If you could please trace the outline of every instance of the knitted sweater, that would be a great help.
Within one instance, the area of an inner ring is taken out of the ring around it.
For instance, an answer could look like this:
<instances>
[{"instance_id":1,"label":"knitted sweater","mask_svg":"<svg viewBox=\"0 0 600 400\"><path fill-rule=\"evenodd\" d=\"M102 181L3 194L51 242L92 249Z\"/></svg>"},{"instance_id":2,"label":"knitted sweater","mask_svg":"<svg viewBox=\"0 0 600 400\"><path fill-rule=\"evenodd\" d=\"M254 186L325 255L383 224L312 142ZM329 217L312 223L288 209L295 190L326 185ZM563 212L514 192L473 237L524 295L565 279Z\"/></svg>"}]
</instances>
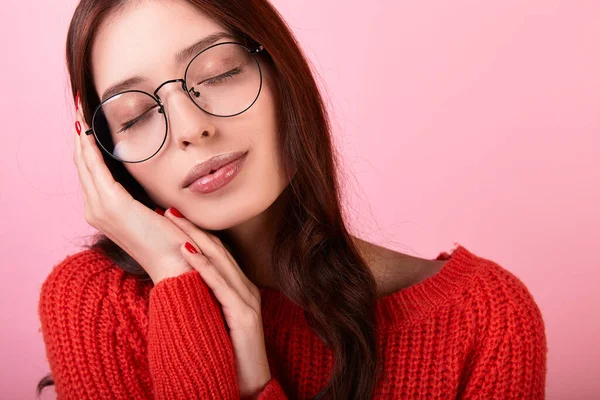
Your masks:
<instances>
[{"instance_id":1,"label":"knitted sweater","mask_svg":"<svg viewBox=\"0 0 600 400\"><path fill-rule=\"evenodd\" d=\"M240 399L232 347L218 301L196 270L152 284L125 273L102 254L90 249L68 256L55 266L42 285L39 303L39 314L46 353L59 399ZM383 372L376 385L373 399L543 399L545 393L547 348L544 323L539 309L527 288L517 277L492 261L479 257L458 244L451 254L441 253L437 259L450 259L438 273L419 283L379 299L376 311L378 321L377 336ZM265 342L272 378L257 397L261 400L306 399L313 396L327 384L333 361L332 353L309 326L303 310L277 290L260 287Z\"/></svg>"}]
</instances>

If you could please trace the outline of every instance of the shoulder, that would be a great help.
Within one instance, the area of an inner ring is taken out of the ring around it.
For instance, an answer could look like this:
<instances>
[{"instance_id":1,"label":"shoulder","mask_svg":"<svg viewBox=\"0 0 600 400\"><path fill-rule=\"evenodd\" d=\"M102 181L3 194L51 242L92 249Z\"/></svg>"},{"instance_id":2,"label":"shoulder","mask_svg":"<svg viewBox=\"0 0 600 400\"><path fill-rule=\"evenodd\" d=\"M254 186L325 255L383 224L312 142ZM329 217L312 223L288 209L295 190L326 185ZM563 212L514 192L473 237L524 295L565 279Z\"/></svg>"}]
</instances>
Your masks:
<instances>
[{"instance_id":1,"label":"shoulder","mask_svg":"<svg viewBox=\"0 0 600 400\"><path fill-rule=\"evenodd\" d=\"M456 284L452 290L452 301L448 302L449 306L465 357L464 380L470 380L470 387L465 393L476 393L486 379L500 379L500 377L511 377L517 386L523 384L525 392L532 390L536 393L542 393L545 380L547 349L547 342L544 322L540 308L529 289L521 279L504 265L490 259L475 254L460 246L444 268L447 278ZM497 395L483 395L466 396L464 397L487 398L497 398Z\"/></svg>"},{"instance_id":2,"label":"shoulder","mask_svg":"<svg viewBox=\"0 0 600 400\"><path fill-rule=\"evenodd\" d=\"M51 289L55 286L67 286L71 288L89 285L91 281L95 282L100 281L119 281L123 280L140 281L135 276L126 272L118 266L106 255L99 251L91 249L87 249L76 253L68 255L54 265L42 284L42 291Z\"/></svg>"},{"instance_id":3,"label":"shoulder","mask_svg":"<svg viewBox=\"0 0 600 400\"><path fill-rule=\"evenodd\" d=\"M102 253L92 250L84 250L77 253L68 255L54 265L49 274L44 281L42 287L45 288L60 284L74 283L89 279L96 275L113 274L117 273L118 268Z\"/></svg>"},{"instance_id":4,"label":"shoulder","mask_svg":"<svg viewBox=\"0 0 600 400\"><path fill-rule=\"evenodd\" d=\"M515 274L497 262L475 255L473 277L463 294L468 300L464 312L468 317L463 321L465 326L472 328L464 330L463 342L468 345L461 381L464 398L522 398L523 394L527 394L528 398L544 399L547 356L547 342L544 323L540 309L529 289ZM496 382L493 386L486 383Z\"/></svg>"},{"instance_id":5,"label":"shoulder","mask_svg":"<svg viewBox=\"0 0 600 400\"><path fill-rule=\"evenodd\" d=\"M148 398L151 389L148 376L147 360L148 300L149 285L144 285L134 276L122 270L106 256L94 250L85 250L66 257L55 265L42 284L38 306L40 328L48 362L55 382L58 398L106 398L111 397ZM115 382L127 383L115 387Z\"/></svg>"},{"instance_id":6,"label":"shoulder","mask_svg":"<svg viewBox=\"0 0 600 400\"><path fill-rule=\"evenodd\" d=\"M136 277L125 272L103 253L94 250L88 249L67 256L53 266L50 272L43 282L39 294L38 313L43 322L58 313L65 314L72 314L83 315L78 311L83 309L87 311L131 306L136 307L141 303L143 304L150 287Z\"/></svg>"},{"instance_id":7,"label":"shoulder","mask_svg":"<svg viewBox=\"0 0 600 400\"><path fill-rule=\"evenodd\" d=\"M525 320L527 325L535 324L534 329L541 330L543 326L540 309L530 292L521 279L507 269L496 262L473 253L463 246L459 245L450 254L442 253L436 258L437 262L419 282L379 299L379 308L382 313L381 320L392 325L402 326L411 321L421 321L425 318L432 318L432 313L438 317L441 314L450 313L454 315L453 320L461 319L461 329L473 341L479 331L495 324L506 324L508 319L518 318Z\"/></svg>"},{"instance_id":8,"label":"shoulder","mask_svg":"<svg viewBox=\"0 0 600 400\"><path fill-rule=\"evenodd\" d=\"M474 271L471 289L471 297L475 302L484 306L490 317L508 317L512 315L518 314L522 316L531 317L533 322L541 322L541 312L538 305L529 289L521 279L514 273L506 267L492 260L479 256L474 256L477 264Z\"/></svg>"},{"instance_id":9,"label":"shoulder","mask_svg":"<svg viewBox=\"0 0 600 400\"><path fill-rule=\"evenodd\" d=\"M471 332L476 351L504 346L509 346L515 351L526 351L539 357L545 357L546 349L546 340L545 325L541 310L529 289L519 277L504 266L492 260L471 254L473 265L473 274L469 284L463 288L461 295L463 301L463 312L469 316L468 320L473 328Z\"/></svg>"},{"instance_id":10,"label":"shoulder","mask_svg":"<svg viewBox=\"0 0 600 400\"><path fill-rule=\"evenodd\" d=\"M515 318L537 331L543 330L542 313L530 291L523 281L506 267L492 260L474 253L461 245L457 245L452 254L442 253L435 259L443 261L443 266L432 264L435 268L420 282L389 297L384 303L394 305L402 320L414 316L425 316L432 312L458 312L465 323L464 328L473 328L470 333L477 334L476 328L483 329L487 327L504 326L509 323L516 323Z\"/></svg>"}]
</instances>

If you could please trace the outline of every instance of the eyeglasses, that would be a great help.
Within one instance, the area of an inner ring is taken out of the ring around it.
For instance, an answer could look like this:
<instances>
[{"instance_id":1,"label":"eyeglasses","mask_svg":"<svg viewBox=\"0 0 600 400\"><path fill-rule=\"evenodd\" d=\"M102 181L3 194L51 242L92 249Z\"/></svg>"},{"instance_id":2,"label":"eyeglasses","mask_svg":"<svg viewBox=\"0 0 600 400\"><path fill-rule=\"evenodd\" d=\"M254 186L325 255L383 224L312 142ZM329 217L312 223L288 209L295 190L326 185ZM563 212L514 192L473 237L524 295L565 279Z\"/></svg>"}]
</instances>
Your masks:
<instances>
[{"instance_id":1,"label":"eyeglasses","mask_svg":"<svg viewBox=\"0 0 600 400\"><path fill-rule=\"evenodd\" d=\"M111 157L121 162L136 163L146 161L158 153L166 141L168 129L168 120L162 100L157 94L160 88L166 84L180 81L183 89L196 106L210 115L221 117L232 117L247 111L258 99L262 86L262 70L255 55L265 49L260 44L252 50L237 42L224 42L212 45L198 53L189 63L182 79L174 79L163 82L152 94L139 90L126 90L111 96L100 103L93 113L91 127L85 132L88 136L93 133L102 150Z\"/></svg>"}]
</instances>

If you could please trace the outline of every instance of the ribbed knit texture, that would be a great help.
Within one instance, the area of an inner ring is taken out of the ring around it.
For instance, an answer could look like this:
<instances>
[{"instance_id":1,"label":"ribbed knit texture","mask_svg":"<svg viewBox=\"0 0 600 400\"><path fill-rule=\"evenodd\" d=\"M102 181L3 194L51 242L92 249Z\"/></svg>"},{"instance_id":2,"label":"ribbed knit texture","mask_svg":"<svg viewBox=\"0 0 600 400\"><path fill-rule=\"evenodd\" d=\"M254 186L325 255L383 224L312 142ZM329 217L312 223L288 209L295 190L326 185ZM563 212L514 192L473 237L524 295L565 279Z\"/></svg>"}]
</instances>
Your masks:
<instances>
[{"instance_id":1,"label":"ribbed knit texture","mask_svg":"<svg viewBox=\"0 0 600 400\"><path fill-rule=\"evenodd\" d=\"M232 346L215 296L196 271L163 280L155 286L125 273L104 256L90 249L67 257L57 264L42 285L39 306L42 333L58 399L240 399ZM377 304L378 342L384 373L377 382L373 399L543 399L545 394L547 345L543 320L539 309L523 282L495 262L479 257L458 244L451 254L441 253L438 259L449 259L440 272L424 281L380 299ZM325 386L333 364L333 354L309 327L303 310L278 291L261 287L263 324L267 351L272 378L256 398L260 400L309 399Z\"/></svg>"}]
</instances>

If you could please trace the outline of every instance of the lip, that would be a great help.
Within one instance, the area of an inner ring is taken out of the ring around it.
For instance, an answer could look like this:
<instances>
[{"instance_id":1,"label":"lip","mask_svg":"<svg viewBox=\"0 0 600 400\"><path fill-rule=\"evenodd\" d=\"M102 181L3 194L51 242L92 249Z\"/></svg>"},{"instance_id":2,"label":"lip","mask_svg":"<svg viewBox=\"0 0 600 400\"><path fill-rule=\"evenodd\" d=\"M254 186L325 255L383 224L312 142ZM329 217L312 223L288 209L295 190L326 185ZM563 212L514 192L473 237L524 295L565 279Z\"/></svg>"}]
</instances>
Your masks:
<instances>
[{"instance_id":1,"label":"lip","mask_svg":"<svg viewBox=\"0 0 600 400\"><path fill-rule=\"evenodd\" d=\"M236 151L238 152L233 152L216 155L202 162L198 163L193 167L190 170L182 182L181 187L186 188L203 176L208 175L211 171L215 171L221 167L238 159L245 155L248 151Z\"/></svg>"},{"instance_id":2,"label":"lip","mask_svg":"<svg viewBox=\"0 0 600 400\"><path fill-rule=\"evenodd\" d=\"M237 175L243 167L246 157L247 159L246 154L224 165L212 173L201 177L188 186L188 191L199 194L208 194L214 192L230 183Z\"/></svg>"}]
</instances>

